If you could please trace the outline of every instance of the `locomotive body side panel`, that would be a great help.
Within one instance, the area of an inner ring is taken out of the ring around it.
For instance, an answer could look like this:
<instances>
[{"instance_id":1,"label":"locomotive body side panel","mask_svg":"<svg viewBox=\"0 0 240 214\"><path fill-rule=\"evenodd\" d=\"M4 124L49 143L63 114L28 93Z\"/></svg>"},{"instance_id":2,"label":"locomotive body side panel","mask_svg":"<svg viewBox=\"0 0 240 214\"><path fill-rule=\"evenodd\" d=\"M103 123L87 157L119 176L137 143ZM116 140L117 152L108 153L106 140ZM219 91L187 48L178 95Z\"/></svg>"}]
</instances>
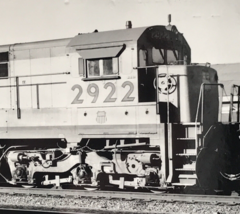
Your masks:
<instances>
[{"instance_id":1,"label":"locomotive body side panel","mask_svg":"<svg viewBox=\"0 0 240 214\"><path fill-rule=\"evenodd\" d=\"M53 75L56 73L61 73L65 72L70 71L70 63L68 58L66 55L66 47L54 47L24 50L20 50L14 51L14 58L11 62L13 68L11 72L13 76L19 76L19 97L21 108L25 109L28 108L41 108L62 107L66 107L66 104L59 98L59 94L61 94L63 99L66 99L66 90L65 86L67 76L61 75ZM12 101L16 101L16 93L13 93ZM54 74L52 75L45 75L43 74Z\"/></svg>"},{"instance_id":2,"label":"locomotive body side panel","mask_svg":"<svg viewBox=\"0 0 240 214\"><path fill-rule=\"evenodd\" d=\"M136 42L128 42L125 49L118 58L118 79L112 79L88 80L80 73L79 62L81 52L63 46L59 46L53 41L52 43L44 44L22 45L16 46L10 59L10 76L19 76L19 98L21 113L21 119L17 117L16 103L17 99L15 78L10 78L6 80L1 79L2 84L4 80L11 91L6 97L11 100L2 99L1 108L8 103L12 104L11 109L4 113L6 120L2 125L2 130L7 130L2 137L6 139L13 139L22 138L26 139L39 138L65 138L69 141L77 142L83 137L89 135L93 137L99 136L103 137L130 136L150 136L155 138L159 138L157 124L160 120L156 117L155 102L138 105L138 84L137 72L132 68L137 66L137 51ZM71 75L54 75L55 73L71 72Z\"/></svg>"}]
</instances>

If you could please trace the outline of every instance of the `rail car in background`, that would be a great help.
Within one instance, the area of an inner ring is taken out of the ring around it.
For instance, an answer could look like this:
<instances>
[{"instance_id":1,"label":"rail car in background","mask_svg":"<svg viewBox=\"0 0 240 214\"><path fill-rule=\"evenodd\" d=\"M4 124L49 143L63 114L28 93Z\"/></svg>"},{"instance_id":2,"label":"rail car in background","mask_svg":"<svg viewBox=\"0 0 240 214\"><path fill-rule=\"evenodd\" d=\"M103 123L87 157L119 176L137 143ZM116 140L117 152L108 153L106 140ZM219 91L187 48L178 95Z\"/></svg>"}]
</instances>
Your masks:
<instances>
[{"instance_id":1,"label":"rail car in background","mask_svg":"<svg viewBox=\"0 0 240 214\"><path fill-rule=\"evenodd\" d=\"M59 187L66 184L82 187L102 188L112 186L121 188L143 188L163 190L188 186L204 190L227 191L238 191L239 187L240 159L238 123L221 123L221 100L219 95L224 85L218 83L218 73L207 64L203 66L191 63L191 50L186 40L176 27L169 24L168 26L156 26L133 28L129 24L127 29L81 34L69 39L65 39L0 46L0 126L1 162L0 175L3 180L12 185L32 186L37 187L52 186Z\"/></svg>"}]
</instances>

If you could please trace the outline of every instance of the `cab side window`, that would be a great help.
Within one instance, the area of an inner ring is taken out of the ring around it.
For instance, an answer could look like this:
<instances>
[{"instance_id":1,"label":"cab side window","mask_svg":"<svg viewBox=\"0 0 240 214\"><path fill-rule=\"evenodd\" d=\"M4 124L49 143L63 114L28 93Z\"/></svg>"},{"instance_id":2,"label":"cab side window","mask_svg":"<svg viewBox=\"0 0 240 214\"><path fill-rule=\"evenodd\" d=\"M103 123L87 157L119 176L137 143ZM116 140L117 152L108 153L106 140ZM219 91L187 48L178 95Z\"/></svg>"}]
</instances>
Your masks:
<instances>
[{"instance_id":1,"label":"cab side window","mask_svg":"<svg viewBox=\"0 0 240 214\"><path fill-rule=\"evenodd\" d=\"M83 76L85 81L99 79L119 79L119 66L120 56L123 52L127 46L124 44L120 45L107 47L92 48L86 49L87 48L77 50L80 55L83 58L79 58L79 74Z\"/></svg>"},{"instance_id":2,"label":"cab side window","mask_svg":"<svg viewBox=\"0 0 240 214\"><path fill-rule=\"evenodd\" d=\"M87 67L88 75L89 77L96 76L100 76L100 73L99 60L87 60Z\"/></svg>"},{"instance_id":3,"label":"cab side window","mask_svg":"<svg viewBox=\"0 0 240 214\"><path fill-rule=\"evenodd\" d=\"M106 58L104 59L87 59L87 77L103 77L104 79L104 76L118 75L119 73L118 58Z\"/></svg>"}]
</instances>

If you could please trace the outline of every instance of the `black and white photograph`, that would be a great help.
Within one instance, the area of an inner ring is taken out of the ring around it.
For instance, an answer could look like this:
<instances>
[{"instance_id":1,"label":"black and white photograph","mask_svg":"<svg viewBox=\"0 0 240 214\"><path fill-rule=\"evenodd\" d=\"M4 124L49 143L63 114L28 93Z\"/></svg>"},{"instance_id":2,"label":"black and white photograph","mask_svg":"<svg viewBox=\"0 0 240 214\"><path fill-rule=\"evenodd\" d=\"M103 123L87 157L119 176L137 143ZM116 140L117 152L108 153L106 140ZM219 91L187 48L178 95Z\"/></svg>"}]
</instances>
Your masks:
<instances>
[{"instance_id":1,"label":"black and white photograph","mask_svg":"<svg viewBox=\"0 0 240 214\"><path fill-rule=\"evenodd\" d=\"M0 213L13 214L91 214L240 214L240 0L0 0L1 35L0 40Z\"/></svg>"}]
</instances>

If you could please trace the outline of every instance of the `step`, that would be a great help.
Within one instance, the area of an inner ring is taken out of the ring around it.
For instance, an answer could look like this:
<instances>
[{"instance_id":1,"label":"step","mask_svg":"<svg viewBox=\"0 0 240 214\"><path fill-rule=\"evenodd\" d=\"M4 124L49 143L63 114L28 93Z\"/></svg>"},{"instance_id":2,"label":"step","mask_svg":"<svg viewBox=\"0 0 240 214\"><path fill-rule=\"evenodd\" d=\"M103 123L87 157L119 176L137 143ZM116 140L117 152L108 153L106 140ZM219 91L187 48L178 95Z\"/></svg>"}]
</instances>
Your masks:
<instances>
[{"instance_id":1,"label":"step","mask_svg":"<svg viewBox=\"0 0 240 214\"><path fill-rule=\"evenodd\" d=\"M172 183L173 186L193 186L195 184L189 183Z\"/></svg>"},{"instance_id":2,"label":"step","mask_svg":"<svg viewBox=\"0 0 240 214\"><path fill-rule=\"evenodd\" d=\"M179 171L195 171L195 168L177 168L174 170Z\"/></svg>"},{"instance_id":3,"label":"step","mask_svg":"<svg viewBox=\"0 0 240 214\"><path fill-rule=\"evenodd\" d=\"M191 126L199 126L202 124L199 122L184 122L180 123L173 123L174 125L178 125Z\"/></svg>"},{"instance_id":4,"label":"step","mask_svg":"<svg viewBox=\"0 0 240 214\"><path fill-rule=\"evenodd\" d=\"M182 140L183 141L190 140L188 141L192 140L193 141L194 140L195 142L196 138L177 138L177 140Z\"/></svg>"},{"instance_id":5,"label":"step","mask_svg":"<svg viewBox=\"0 0 240 214\"><path fill-rule=\"evenodd\" d=\"M181 125L190 126L195 126L195 125L199 126L202 124L199 122L184 122L180 124L183 124Z\"/></svg>"},{"instance_id":6,"label":"step","mask_svg":"<svg viewBox=\"0 0 240 214\"><path fill-rule=\"evenodd\" d=\"M193 179L197 179L197 178L196 174L180 174L178 178L181 179L179 178Z\"/></svg>"},{"instance_id":7,"label":"step","mask_svg":"<svg viewBox=\"0 0 240 214\"><path fill-rule=\"evenodd\" d=\"M184 167L180 168L175 169L178 171L195 171L196 169L196 163L194 162L191 164L186 164L182 166Z\"/></svg>"},{"instance_id":8,"label":"step","mask_svg":"<svg viewBox=\"0 0 240 214\"><path fill-rule=\"evenodd\" d=\"M194 153L179 153L175 155L179 156L196 156L196 152Z\"/></svg>"},{"instance_id":9,"label":"step","mask_svg":"<svg viewBox=\"0 0 240 214\"><path fill-rule=\"evenodd\" d=\"M197 154L197 153L196 149L184 149L184 152L182 153L175 154L177 155L180 156L196 156Z\"/></svg>"},{"instance_id":10,"label":"step","mask_svg":"<svg viewBox=\"0 0 240 214\"><path fill-rule=\"evenodd\" d=\"M196 179L179 179L179 183L181 183L185 185L188 184L195 185L196 183Z\"/></svg>"},{"instance_id":11,"label":"step","mask_svg":"<svg viewBox=\"0 0 240 214\"><path fill-rule=\"evenodd\" d=\"M192 184L192 185L196 184L196 180L197 178L196 174L180 174L178 178L179 178L180 183L187 184Z\"/></svg>"},{"instance_id":12,"label":"step","mask_svg":"<svg viewBox=\"0 0 240 214\"><path fill-rule=\"evenodd\" d=\"M196 166L196 162L194 161L190 164L183 164L183 168L195 168Z\"/></svg>"}]
</instances>

